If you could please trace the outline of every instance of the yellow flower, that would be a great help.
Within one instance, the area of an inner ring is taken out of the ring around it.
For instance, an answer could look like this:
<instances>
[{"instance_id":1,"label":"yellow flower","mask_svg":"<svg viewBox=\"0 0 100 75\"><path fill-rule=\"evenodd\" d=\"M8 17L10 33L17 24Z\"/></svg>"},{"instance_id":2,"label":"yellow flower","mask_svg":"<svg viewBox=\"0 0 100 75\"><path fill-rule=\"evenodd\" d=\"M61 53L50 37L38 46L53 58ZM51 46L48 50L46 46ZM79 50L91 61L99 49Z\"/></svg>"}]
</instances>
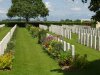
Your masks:
<instances>
[{"instance_id":1,"label":"yellow flower","mask_svg":"<svg viewBox=\"0 0 100 75\"><path fill-rule=\"evenodd\" d=\"M52 50L52 46L50 45L49 44L48 50L51 51Z\"/></svg>"}]
</instances>

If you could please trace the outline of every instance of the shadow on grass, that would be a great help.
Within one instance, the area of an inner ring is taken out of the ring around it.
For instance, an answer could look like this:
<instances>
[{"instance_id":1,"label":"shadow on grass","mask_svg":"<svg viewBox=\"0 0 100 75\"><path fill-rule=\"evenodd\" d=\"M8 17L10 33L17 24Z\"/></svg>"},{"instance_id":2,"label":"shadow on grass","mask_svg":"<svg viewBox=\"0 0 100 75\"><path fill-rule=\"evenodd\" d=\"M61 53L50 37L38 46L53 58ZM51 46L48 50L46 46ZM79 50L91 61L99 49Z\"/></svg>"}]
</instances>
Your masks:
<instances>
[{"instance_id":1,"label":"shadow on grass","mask_svg":"<svg viewBox=\"0 0 100 75\"><path fill-rule=\"evenodd\" d=\"M97 61L90 62L88 66L86 66L88 67L82 70L72 71L63 71L60 69L54 69L50 71L53 72L63 73L63 75L100 75L100 60L95 60Z\"/></svg>"}]
</instances>

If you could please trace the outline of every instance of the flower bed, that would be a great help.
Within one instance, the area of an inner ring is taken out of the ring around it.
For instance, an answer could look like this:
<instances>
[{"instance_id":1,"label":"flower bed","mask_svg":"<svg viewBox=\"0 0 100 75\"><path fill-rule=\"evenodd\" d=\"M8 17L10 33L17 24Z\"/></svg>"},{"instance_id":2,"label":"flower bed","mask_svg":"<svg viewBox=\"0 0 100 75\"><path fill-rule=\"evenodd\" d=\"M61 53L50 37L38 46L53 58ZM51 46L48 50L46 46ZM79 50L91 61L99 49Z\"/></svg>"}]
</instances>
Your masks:
<instances>
[{"instance_id":1,"label":"flower bed","mask_svg":"<svg viewBox=\"0 0 100 75\"><path fill-rule=\"evenodd\" d=\"M78 55L79 54L75 55L74 59L72 56L71 50L67 51L64 51L63 48L63 43L60 42L56 39L60 37L56 36L58 37L50 35L46 37L45 38L41 45L43 46L43 47L47 52L48 54L49 52L49 56L50 55L55 59L57 59L58 63L62 70L76 70L85 68L88 63L87 58L87 56L86 55L82 56Z\"/></svg>"},{"instance_id":2,"label":"flower bed","mask_svg":"<svg viewBox=\"0 0 100 75\"><path fill-rule=\"evenodd\" d=\"M64 51L63 47L63 43L59 41L58 42L58 38L63 38L60 36L61 37L54 35L56 36L52 35L48 35L47 37L47 31L46 30L38 29L38 34L37 32L38 37L37 35L38 39L38 43L42 45L43 49L51 56L58 61L58 63L62 70L77 70L85 68L88 63L87 59L87 55L81 56L78 54L76 54L74 58L72 57L71 50L67 51Z\"/></svg>"}]
</instances>

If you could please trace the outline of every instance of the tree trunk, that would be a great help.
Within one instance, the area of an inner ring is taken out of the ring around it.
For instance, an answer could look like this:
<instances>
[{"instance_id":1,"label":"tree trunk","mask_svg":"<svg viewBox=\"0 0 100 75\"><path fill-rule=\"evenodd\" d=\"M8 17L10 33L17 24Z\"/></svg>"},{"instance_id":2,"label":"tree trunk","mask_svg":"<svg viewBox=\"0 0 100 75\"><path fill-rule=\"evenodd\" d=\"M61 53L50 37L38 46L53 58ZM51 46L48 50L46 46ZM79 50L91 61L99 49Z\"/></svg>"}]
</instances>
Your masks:
<instances>
[{"instance_id":1,"label":"tree trunk","mask_svg":"<svg viewBox=\"0 0 100 75\"><path fill-rule=\"evenodd\" d=\"M26 22L29 22L29 18L27 16L26 18Z\"/></svg>"},{"instance_id":2,"label":"tree trunk","mask_svg":"<svg viewBox=\"0 0 100 75\"><path fill-rule=\"evenodd\" d=\"M21 15L20 17L20 22L21 20Z\"/></svg>"}]
</instances>

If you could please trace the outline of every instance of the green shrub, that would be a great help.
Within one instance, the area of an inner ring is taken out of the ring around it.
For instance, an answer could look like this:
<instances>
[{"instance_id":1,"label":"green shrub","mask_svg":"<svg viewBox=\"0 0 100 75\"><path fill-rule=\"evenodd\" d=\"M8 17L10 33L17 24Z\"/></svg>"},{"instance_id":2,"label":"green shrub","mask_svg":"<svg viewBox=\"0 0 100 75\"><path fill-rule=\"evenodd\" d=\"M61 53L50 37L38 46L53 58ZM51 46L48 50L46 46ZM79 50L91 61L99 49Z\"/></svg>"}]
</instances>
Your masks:
<instances>
[{"instance_id":1,"label":"green shrub","mask_svg":"<svg viewBox=\"0 0 100 75\"><path fill-rule=\"evenodd\" d=\"M38 37L39 29L38 27L31 27L30 30L31 33L34 38L37 37Z\"/></svg>"},{"instance_id":2,"label":"green shrub","mask_svg":"<svg viewBox=\"0 0 100 75\"><path fill-rule=\"evenodd\" d=\"M29 24L27 24L26 27L29 32L31 28L31 25Z\"/></svg>"},{"instance_id":3,"label":"green shrub","mask_svg":"<svg viewBox=\"0 0 100 75\"><path fill-rule=\"evenodd\" d=\"M40 29L38 35L38 43L41 44L45 41L47 31L45 30Z\"/></svg>"},{"instance_id":4,"label":"green shrub","mask_svg":"<svg viewBox=\"0 0 100 75\"><path fill-rule=\"evenodd\" d=\"M77 69L82 69L86 67L88 63L87 57L86 53L84 56L79 56L81 55L77 54L74 59L73 62L73 67Z\"/></svg>"},{"instance_id":5,"label":"green shrub","mask_svg":"<svg viewBox=\"0 0 100 75\"><path fill-rule=\"evenodd\" d=\"M12 50L13 50L13 49L15 45L14 41L10 41L7 45L7 51Z\"/></svg>"},{"instance_id":6,"label":"green shrub","mask_svg":"<svg viewBox=\"0 0 100 75\"><path fill-rule=\"evenodd\" d=\"M59 57L59 61L58 61L60 66L70 66L71 65L73 61L72 58L71 51L61 51Z\"/></svg>"},{"instance_id":7,"label":"green shrub","mask_svg":"<svg viewBox=\"0 0 100 75\"><path fill-rule=\"evenodd\" d=\"M59 66L63 67L64 66L69 66L71 70L72 69L76 70L80 69L84 69L87 65L88 63L87 59L87 55L81 56L79 54L75 55L74 59L72 58L71 51L68 52L67 50L67 52L61 51L59 57L59 61L58 59Z\"/></svg>"},{"instance_id":8,"label":"green shrub","mask_svg":"<svg viewBox=\"0 0 100 75\"><path fill-rule=\"evenodd\" d=\"M62 43L55 40L52 40L50 44L52 48L51 52L53 56L58 58L60 51L64 50L63 49L63 44Z\"/></svg>"},{"instance_id":9,"label":"green shrub","mask_svg":"<svg viewBox=\"0 0 100 75\"><path fill-rule=\"evenodd\" d=\"M4 69L10 70L12 67L13 56L12 52L10 52L5 54L1 56L0 57L0 69L2 70L6 70Z\"/></svg>"}]
</instances>

